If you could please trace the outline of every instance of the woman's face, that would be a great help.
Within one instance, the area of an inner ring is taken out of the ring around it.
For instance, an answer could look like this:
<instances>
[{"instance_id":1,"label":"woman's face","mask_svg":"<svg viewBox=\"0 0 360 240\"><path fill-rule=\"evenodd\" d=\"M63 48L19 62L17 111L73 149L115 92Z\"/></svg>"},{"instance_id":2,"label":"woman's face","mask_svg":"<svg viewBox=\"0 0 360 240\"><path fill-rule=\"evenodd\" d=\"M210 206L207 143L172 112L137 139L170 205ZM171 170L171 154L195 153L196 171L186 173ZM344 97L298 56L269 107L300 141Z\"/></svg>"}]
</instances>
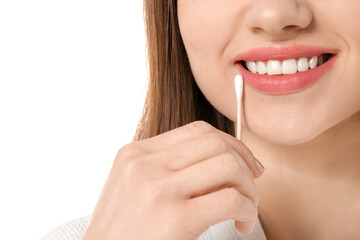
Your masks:
<instances>
[{"instance_id":1,"label":"woman's face","mask_svg":"<svg viewBox=\"0 0 360 240\"><path fill-rule=\"evenodd\" d=\"M308 142L342 121L360 111L360 1L356 0L240 0L178 0L178 15L180 31L189 59L193 75L199 87L211 104L231 120L236 121L236 99L234 85L234 77L238 67L235 63L236 56L246 51L267 46L281 46L296 44L325 47L333 49L337 52L334 64L319 81L301 91L287 94L266 94L253 88L245 82L243 96L243 106L242 127L268 141L283 144L298 144ZM262 60L272 60L268 57Z\"/></svg>"}]
</instances>

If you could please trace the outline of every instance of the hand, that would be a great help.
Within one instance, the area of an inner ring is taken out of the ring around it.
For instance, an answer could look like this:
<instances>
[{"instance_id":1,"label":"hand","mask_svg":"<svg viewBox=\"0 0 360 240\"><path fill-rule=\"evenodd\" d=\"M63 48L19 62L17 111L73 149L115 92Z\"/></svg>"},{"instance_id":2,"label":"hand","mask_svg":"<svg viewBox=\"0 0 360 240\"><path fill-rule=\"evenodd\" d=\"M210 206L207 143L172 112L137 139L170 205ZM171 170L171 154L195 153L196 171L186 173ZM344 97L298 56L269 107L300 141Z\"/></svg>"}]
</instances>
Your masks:
<instances>
[{"instance_id":1,"label":"hand","mask_svg":"<svg viewBox=\"0 0 360 240\"><path fill-rule=\"evenodd\" d=\"M196 121L189 124L145 140L130 143L121 148L117 154L110 172L102 191L85 234L82 240L99 239L121 239L195 240L211 226L228 219L235 219L235 226L240 232L249 233L253 230L258 214L257 206L260 198L253 178L263 175L255 167L255 158L249 149L240 141L232 136L221 131L203 121Z\"/></svg>"}]
</instances>

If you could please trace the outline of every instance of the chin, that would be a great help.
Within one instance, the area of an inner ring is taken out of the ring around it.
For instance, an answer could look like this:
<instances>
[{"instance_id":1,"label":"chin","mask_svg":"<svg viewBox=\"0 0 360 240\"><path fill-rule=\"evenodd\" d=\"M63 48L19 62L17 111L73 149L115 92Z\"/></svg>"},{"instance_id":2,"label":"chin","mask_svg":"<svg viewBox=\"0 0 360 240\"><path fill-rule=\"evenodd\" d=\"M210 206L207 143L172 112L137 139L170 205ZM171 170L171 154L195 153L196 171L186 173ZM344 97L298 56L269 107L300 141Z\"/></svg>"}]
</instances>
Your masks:
<instances>
[{"instance_id":1,"label":"chin","mask_svg":"<svg viewBox=\"0 0 360 240\"><path fill-rule=\"evenodd\" d=\"M250 134L262 141L267 142L267 144L287 146L304 145L308 143L320 140L319 136L324 132L324 129L319 129L312 123L310 127L308 123L298 123L291 125L289 124L285 126L267 124L256 122L252 122L251 126L242 126L245 138ZM322 141L325 138L321 138Z\"/></svg>"}]
</instances>

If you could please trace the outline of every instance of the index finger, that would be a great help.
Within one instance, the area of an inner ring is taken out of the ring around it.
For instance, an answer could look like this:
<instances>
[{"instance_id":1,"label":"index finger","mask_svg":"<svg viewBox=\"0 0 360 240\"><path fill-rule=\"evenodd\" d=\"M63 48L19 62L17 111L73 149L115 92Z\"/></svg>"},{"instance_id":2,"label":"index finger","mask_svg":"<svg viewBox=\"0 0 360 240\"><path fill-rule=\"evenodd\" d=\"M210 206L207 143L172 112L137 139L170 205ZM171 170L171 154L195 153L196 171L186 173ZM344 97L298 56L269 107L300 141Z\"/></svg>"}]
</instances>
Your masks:
<instances>
[{"instance_id":1,"label":"index finger","mask_svg":"<svg viewBox=\"0 0 360 240\"><path fill-rule=\"evenodd\" d=\"M203 135L212 131L216 131L240 156L244 157L245 161L249 167L251 167L254 172L258 172L255 163L255 158L253 154L247 146L241 141L232 136L231 135L219 130L208 123L204 121L194 121L194 122L153 137L146 139L142 141L142 147L149 152L155 152L159 151L164 150L174 145L197 137ZM262 175L260 174L256 176Z\"/></svg>"},{"instance_id":2,"label":"index finger","mask_svg":"<svg viewBox=\"0 0 360 240\"><path fill-rule=\"evenodd\" d=\"M167 148L173 145L192 139L210 132L216 129L210 124L204 121L195 121L185 125L177 128L158 135L141 141L138 143L146 150L150 152L156 152Z\"/></svg>"}]
</instances>

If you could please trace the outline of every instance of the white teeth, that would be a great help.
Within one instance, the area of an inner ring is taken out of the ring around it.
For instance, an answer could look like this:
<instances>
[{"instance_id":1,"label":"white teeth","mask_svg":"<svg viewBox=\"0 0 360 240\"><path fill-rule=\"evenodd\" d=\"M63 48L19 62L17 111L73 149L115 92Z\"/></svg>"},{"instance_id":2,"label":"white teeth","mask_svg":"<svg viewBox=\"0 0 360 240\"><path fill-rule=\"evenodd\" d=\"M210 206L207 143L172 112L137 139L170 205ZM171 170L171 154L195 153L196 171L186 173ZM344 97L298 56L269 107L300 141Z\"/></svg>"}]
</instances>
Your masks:
<instances>
[{"instance_id":1,"label":"white teeth","mask_svg":"<svg viewBox=\"0 0 360 240\"><path fill-rule=\"evenodd\" d=\"M285 74L293 74L297 72L297 64L296 59L290 59L288 60L284 60L282 63L282 73Z\"/></svg>"},{"instance_id":2,"label":"white teeth","mask_svg":"<svg viewBox=\"0 0 360 240\"><path fill-rule=\"evenodd\" d=\"M309 66L307 58L301 58L298 60L297 67L299 72L306 71L308 70Z\"/></svg>"},{"instance_id":3,"label":"white teeth","mask_svg":"<svg viewBox=\"0 0 360 240\"><path fill-rule=\"evenodd\" d=\"M309 61L309 67L312 69L316 67L317 66L318 58L319 57L316 56L312 57Z\"/></svg>"},{"instance_id":4,"label":"white teeth","mask_svg":"<svg viewBox=\"0 0 360 240\"><path fill-rule=\"evenodd\" d=\"M277 60L259 61L246 61L246 66L249 71L253 73L273 75L289 74L293 74L297 72L301 72L309 70L314 68L322 64L323 64L323 54L319 56L314 56L309 59L305 57L299 58L298 60L294 59L289 59L281 61Z\"/></svg>"},{"instance_id":5,"label":"white teeth","mask_svg":"<svg viewBox=\"0 0 360 240\"><path fill-rule=\"evenodd\" d=\"M280 61L276 60L269 60L267 66L267 71L268 75L280 75L282 72L282 67Z\"/></svg>"},{"instance_id":6,"label":"white teeth","mask_svg":"<svg viewBox=\"0 0 360 240\"><path fill-rule=\"evenodd\" d=\"M267 67L265 63L261 61L258 61L257 64L257 72L260 74L266 74L267 72Z\"/></svg>"},{"instance_id":7,"label":"white teeth","mask_svg":"<svg viewBox=\"0 0 360 240\"><path fill-rule=\"evenodd\" d=\"M257 73L257 64L253 61L249 61L251 62L246 62L246 67L253 73Z\"/></svg>"}]
</instances>

